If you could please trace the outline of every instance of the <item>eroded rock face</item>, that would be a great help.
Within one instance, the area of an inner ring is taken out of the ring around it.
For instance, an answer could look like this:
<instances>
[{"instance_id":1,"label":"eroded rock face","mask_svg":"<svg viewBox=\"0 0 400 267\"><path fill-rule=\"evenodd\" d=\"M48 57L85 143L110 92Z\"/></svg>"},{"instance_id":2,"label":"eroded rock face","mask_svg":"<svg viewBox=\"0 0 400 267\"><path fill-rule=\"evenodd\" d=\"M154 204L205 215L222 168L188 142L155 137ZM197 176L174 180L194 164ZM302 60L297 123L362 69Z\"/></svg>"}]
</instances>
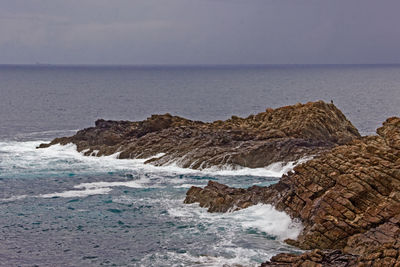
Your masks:
<instances>
[{"instance_id":1,"label":"eroded rock face","mask_svg":"<svg viewBox=\"0 0 400 267\"><path fill-rule=\"evenodd\" d=\"M303 223L304 228L297 240L288 240L288 243L304 249L339 249L342 257L348 257L357 256L357 264L367 264L364 266L389 266L400 265L400 256L398 252L400 248L400 118L394 117L386 120L381 128L377 130L378 136L363 137L345 145L338 146L301 165L295 167L294 172L283 176L279 183L269 187L258 187L254 186L248 189L235 189L211 182L203 189L194 187L187 192L186 203L199 202L201 206L208 207L210 211L226 211L233 208L237 209L244 208L257 203L266 203L273 204L278 210L285 211L294 218L300 218ZM291 255L280 255L272 259L268 266L279 266L297 256ZM325 266L322 261L311 261L307 253L303 259L318 265L305 265L308 266ZM352 266L356 263L349 261L347 266ZM318 252L326 256L327 251ZM295 258L301 262L302 258Z\"/></svg>"},{"instance_id":2,"label":"eroded rock face","mask_svg":"<svg viewBox=\"0 0 400 267\"><path fill-rule=\"evenodd\" d=\"M367 267L371 266L376 267L388 267L399 266L400 262L399 255L399 245L385 244L381 247L370 247L363 255L356 255L348 253L345 253L341 250L318 250L318 249L298 255L283 253L272 257L270 261L263 263L261 267L273 266L274 267L280 266L281 267L298 267L302 266L323 267L327 266L332 267L351 267L355 266L360 267Z\"/></svg>"},{"instance_id":3,"label":"eroded rock face","mask_svg":"<svg viewBox=\"0 0 400 267\"><path fill-rule=\"evenodd\" d=\"M318 158L295 168L295 173L284 177L279 183L281 187L286 186L283 190L276 189L282 196L274 196L271 200L277 208L285 211L295 217L301 218L305 225L303 232L298 238L299 246L306 249L319 248L340 248L349 253L363 254L368 246L380 246L386 243L396 241L400 233L400 150L398 144L400 136L400 118L389 118L378 131L379 136L370 136L355 140L349 144L336 147Z\"/></svg>"},{"instance_id":4,"label":"eroded rock face","mask_svg":"<svg viewBox=\"0 0 400 267\"><path fill-rule=\"evenodd\" d=\"M224 165L251 167L263 167L278 161L288 162L332 148L335 144L343 144L360 136L357 130L334 105L319 101L273 109L268 109L264 112L244 118L233 116L229 120L210 123L189 120L168 114L162 115L154 115L146 120L138 122L97 120L95 126L80 131L72 137L55 138L50 144L42 144L39 148L47 147L51 145L73 143L77 145L78 151L84 151L86 155L109 155L119 152L119 158L150 158L160 153L164 153L162 157L152 158L146 162L156 165L163 165L173 162L184 168L198 169Z\"/></svg>"},{"instance_id":5,"label":"eroded rock face","mask_svg":"<svg viewBox=\"0 0 400 267\"><path fill-rule=\"evenodd\" d=\"M323 251L319 250L314 250L300 255L296 255L290 254L285 253L279 254L271 258L269 262L261 264L261 267L273 266L276 267L300 267L304 266L317 267L344 267L353 266L357 264L357 256L349 254L344 254L339 250L327 250Z\"/></svg>"},{"instance_id":6,"label":"eroded rock face","mask_svg":"<svg viewBox=\"0 0 400 267\"><path fill-rule=\"evenodd\" d=\"M265 203L270 198L273 191L266 187L254 186L247 189L229 187L214 181L209 180L208 185L203 189L202 188L193 186L188 190L184 203L189 204L198 202L201 207L208 208L208 212L223 212L239 210L260 203Z\"/></svg>"}]
</instances>

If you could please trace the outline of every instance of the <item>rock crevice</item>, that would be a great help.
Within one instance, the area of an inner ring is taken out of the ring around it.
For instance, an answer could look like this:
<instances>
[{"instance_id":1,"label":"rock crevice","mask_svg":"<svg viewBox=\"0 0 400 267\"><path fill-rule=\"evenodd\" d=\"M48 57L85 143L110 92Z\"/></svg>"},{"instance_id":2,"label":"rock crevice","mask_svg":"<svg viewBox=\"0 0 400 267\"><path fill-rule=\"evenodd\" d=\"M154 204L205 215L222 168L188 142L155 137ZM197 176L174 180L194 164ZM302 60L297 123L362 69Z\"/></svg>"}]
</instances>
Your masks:
<instances>
[{"instance_id":1,"label":"rock crevice","mask_svg":"<svg viewBox=\"0 0 400 267\"><path fill-rule=\"evenodd\" d=\"M366 264L366 266L389 266L400 265L400 257L397 252L400 248L400 118L394 117L386 120L381 128L377 129L377 136L369 136L356 139L349 143L335 147L329 151L323 153L311 160L294 168L294 172L284 175L278 183L269 187L260 187L254 186L247 189L230 188L211 181L204 189L193 187L187 192L185 203L198 203L212 212L224 212L232 208L240 209L259 203L265 203L272 204L279 210L287 212L292 218L299 218L303 222L304 228L297 240L288 240L288 243L304 249L323 249L320 251L307 253L301 256L289 255L280 255L273 258L266 266L293 266L285 261L300 262L313 262L322 266L325 261L309 260L316 253L324 259L331 259L329 250L339 250L342 257L349 259L344 266L352 266L358 264Z\"/></svg>"}]
</instances>

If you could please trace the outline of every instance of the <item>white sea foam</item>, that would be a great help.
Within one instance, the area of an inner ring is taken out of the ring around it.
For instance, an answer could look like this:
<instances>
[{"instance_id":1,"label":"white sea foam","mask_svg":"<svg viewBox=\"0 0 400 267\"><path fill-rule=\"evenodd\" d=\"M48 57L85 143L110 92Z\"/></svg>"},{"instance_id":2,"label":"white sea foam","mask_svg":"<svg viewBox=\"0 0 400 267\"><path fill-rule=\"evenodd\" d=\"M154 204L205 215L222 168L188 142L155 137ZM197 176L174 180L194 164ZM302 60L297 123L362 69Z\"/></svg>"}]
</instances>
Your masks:
<instances>
[{"instance_id":1,"label":"white sea foam","mask_svg":"<svg viewBox=\"0 0 400 267\"><path fill-rule=\"evenodd\" d=\"M100 157L89 157L77 152L76 146L72 144L63 145L56 145L43 149L35 149L42 141L30 141L22 142L12 141L10 142L0 142L0 152L1 156L0 167L1 171L0 176L5 177L20 177L24 175L30 176L51 175L66 175L103 173L121 171L125 172L144 173L154 177L156 181L149 182L149 178L142 175L139 179L128 181L104 182L98 182L79 184L75 186L74 190L44 194L39 196L46 198L57 197L85 197L90 195L103 194L109 193L113 187L128 187L132 188L155 187L161 184L175 184L174 188L189 188L195 185L201 185L191 183L188 179L182 178L165 178L166 175L186 174L193 175L232 176L263 176L278 177L285 173L291 171L296 164L304 162L309 159L303 159L296 162L290 162L286 164L279 163L275 163L265 168L242 168L234 169L230 167L220 168L212 168L201 170L195 170L177 167L174 163L167 166L154 166L150 164L143 164L148 159L118 159L118 154ZM1 201L16 201L24 198L27 196L17 196ZM161 153L154 156L156 158L161 157L165 154Z\"/></svg>"},{"instance_id":2,"label":"white sea foam","mask_svg":"<svg viewBox=\"0 0 400 267\"><path fill-rule=\"evenodd\" d=\"M24 199L28 197L28 195L15 195L17 196L12 196L8 198L6 198L0 199L1 202L11 202Z\"/></svg>"},{"instance_id":3,"label":"white sea foam","mask_svg":"<svg viewBox=\"0 0 400 267\"><path fill-rule=\"evenodd\" d=\"M166 266L169 261L172 266L183 266L206 267L236 266L242 266L255 267L260 265L259 263L255 263L251 258L255 256L258 256L260 252L252 249L248 249L237 247L228 249L233 252L235 256L230 258L221 256L196 256L186 253L178 253L174 252L158 253L152 254L143 258L140 262L141 264L138 266ZM263 259L268 259L274 255L263 252ZM172 264L177 262L180 264Z\"/></svg>"},{"instance_id":4,"label":"white sea foam","mask_svg":"<svg viewBox=\"0 0 400 267\"><path fill-rule=\"evenodd\" d=\"M286 164L276 163L264 168L212 168L201 170L183 169L172 163L167 166L158 167L144 163L147 159L118 159L118 154L100 157L88 157L76 151L76 146L71 144L63 146L57 145L44 149L36 149L41 141L17 142L0 142L0 177L20 177L24 175L36 177L43 174L47 176L73 174L87 174L91 175L118 172L126 173L125 181L101 181L80 183L65 191L30 196L26 195L16 196L1 200L2 202L19 200L27 197L56 198L86 197L93 195L109 194L116 187L143 188L169 186L176 188L188 188L192 186L206 183L208 179L193 180L190 176L259 176L278 177L292 170L295 165L308 159ZM276 211L271 205L257 205L236 212L220 214L210 213L196 204L184 205L182 199L147 199L143 200L121 195L123 196L113 196L113 202L124 204L131 204L154 201L161 205L167 205L166 209L168 212L165 216L179 217L179 221L188 221L192 225L202 224L207 226L207 234L218 234L218 239L210 249L217 252L214 256L200 256L183 253L168 252L168 257L177 259L168 260L167 262L185 262L193 266L220 266L224 264L241 264L249 266L255 262L254 258L268 259L275 253L260 247L247 248L235 245L232 241L237 233L252 230L272 236L279 240L290 238L295 239L301 230L301 224L291 220L289 216L282 212ZM196 227L184 230L190 235L193 231L197 234L203 234L201 229ZM165 263L163 252L160 256L160 263ZM236 179L231 177L218 177L218 179ZM277 241L276 246L283 246ZM153 157L160 157L164 155L160 154ZM217 230L221 226L225 230ZM154 258L149 259L151 264ZM178 178L177 174L183 174Z\"/></svg>"},{"instance_id":5,"label":"white sea foam","mask_svg":"<svg viewBox=\"0 0 400 267\"><path fill-rule=\"evenodd\" d=\"M188 169L179 168L172 166L158 167L148 164L143 163L148 159L117 159L118 154L100 157L95 157L85 156L81 153L77 152L76 146L72 144L68 144L64 146L56 145L43 149L35 149L43 141L37 141L19 142L13 141L11 142L0 142L0 151L1 155L0 168L3 170L0 176L4 175L11 176L14 174L23 175L37 175L42 173L49 174L72 173L76 174L113 172L118 171L136 171L150 173L162 173L174 174L178 173L183 174L192 173L195 171ZM154 157L159 157L163 154L159 154Z\"/></svg>"},{"instance_id":6,"label":"white sea foam","mask_svg":"<svg viewBox=\"0 0 400 267\"><path fill-rule=\"evenodd\" d=\"M47 198L51 198L60 197L64 198L79 197L86 197L92 195L107 194L113 189L109 188L87 188L83 190L70 190L62 192L56 193L52 193L39 195L40 197Z\"/></svg>"},{"instance_id":7,"label":"white sea foam","mask_svg":"<svg viewBox=\"0 0 400 267\"><path fill-rule=\"evenodd\" d=\"M244 228L254 228L271 235L277 237L282 240L290 238L292 239L296 239L302 229L301 223L293 221L285 212L281 212L276 210L273 206L260 204L239 211L227 214L227 216L232 218L240 222Z\"/></svg>"},{"instance_id":8,"label":"white sea foam","mask_svg":"<svg viewBox=\"0 0 400 267\"><path fill-rule=\"evenodd\" d=\"M200 170L179 167L176 163L172 163L166 166L156 166L149 164L143 164L147 159L118 159L118 153L113 155L100 157L89 156L85 156L77 151L75 144L60 145L56 145L43 149L35 149L42 141L34 141L20 142L12 141L10 142L0 142L0 151L2 159L0 166L4 173L12 175L13 173L24 174L37 174L41 172L48 174L54 173L58 174L67 172L72 173L97 173L102 172L125 171L131 170L148 173L179 174L190 174L199 175L204 174L209 175L232 176L242 175L255 176L279 177L292 170L294 166L309 159L305 158L295 162L291 162L284 164L278 162L264 168L248 168L216 167ZM165 155L161 153L151 158L157 158Z\"/></svg>"},{"instance_id":9,"label":"white sea foam","mask_svg":"<svg viewBox=\"0 0 400 267\"><path fill-rule=\"evenodd\" d=\"M112 189L112 187L119 187L140 188L144 187L143 183L149 182L143 175L140 179L132 181L116 182L102 182L82 183L74 186L74 188L79 190L70 190L58 193L42 194L41 197L45 198L62 197L66 198L73 197L84 197L92 195L104 194L108 194ZM148 187L150 186L145 186Z\"/></svg>"},{"instance_id":10,"label":"white sea foam","mask_svg":"<svg viewBox=\"0 0 400 267\"><path fill-rule=\"evenodd\" d=\"M177 253L171 252L168 256L168 261L184 263L191 266L218 266L240 264L246 266L258 266L260 263L254 263L260 260L264 261L269 259L278 252L284 251L288 247L282 241L288 238L296 239L302 228L301 222L293 221L286 213L277 211L273 206L261 204L250 207L239 211L228 213L208 213L205 208L200 208L197 204L185 205L181 203L182 201L170 202L168 210L168 214L173 217L177 217L189 225L205 225L207 228L206 233L218 236L218 240L209 247L215 256L200 256L187 253ZM239 245L235 242L240 242L241 239L234 241L244 231L256 231L253 233L265 234L276 239L268 242L258 239L260 243L247 248L245 244ZM203 234L202 230L195 228L189 228L190 235ZM160 264L162 259L165 254L160 254ZM142 263L146 264L147 260L145 258ZM157 254L154 260L158 260ZM270 249L265 248L269 245Z\"/></svg>"},{"instance_id":11,"label":"white sea foam","mask_svg":"<svg viewBox=\"0 0 400 267\"><path fill-rule=\"evenodd\" d=\"M136 181L129 181L127 182L101 182L85 183L79 184L75 186L74 187L74 188L81 189L81 188L86 189L96 189L105 188L116 187L120 186L134 188L140 188L145 187L140 182Z\"/></svg>"},{"instance_id":12,"label":"white sea foam","mask_svg":"<svg viewBox=\"0 0 400 267\"><path fill-rule=\"evenodd\" d=\"M280 241L289 238L296 239L302 229L301 223L294 221L284 212L277 211L273 206L266 204L258 204L242 210L220 214L216 213L208 213L204 208L199 208L197 204L195 204L182 206L182 205L173 206L168 209L168 213L172 216L176 217L180 217L184 220L198 219L214 223L217 225L226 225L229 221L238 222L244 230L252 228L278 238Z\"/></svg>"},{"instance_id":13,"label":"white sea foam","mask_svg":"<svg viewBox=\"0 0 400 267\"><path fill-rule=\"evenodd\" d=\"M219 175L233 176L238 175L260 176L273 177L280 177L285 174L293 170L296 165L303 163L311 159L311 157L306 157L297 161L293 161L286 163L279 162L273 163L266 167L262 168L252 168L242 167L234 168L230 166L224 167L215 167L201 170L203 171L201 172Z\"/></svg>"},{"instance_id":14,"label":"white sea foam","mask_svg":"<svg viewBox=\"0 0 400 267\"><path fill-rule=\"evenodd\" d=\"M174 186L174 188L189 188L193 186L198 186L198 184L182 184L180 185Z\"/></svg>"}]
</instances>

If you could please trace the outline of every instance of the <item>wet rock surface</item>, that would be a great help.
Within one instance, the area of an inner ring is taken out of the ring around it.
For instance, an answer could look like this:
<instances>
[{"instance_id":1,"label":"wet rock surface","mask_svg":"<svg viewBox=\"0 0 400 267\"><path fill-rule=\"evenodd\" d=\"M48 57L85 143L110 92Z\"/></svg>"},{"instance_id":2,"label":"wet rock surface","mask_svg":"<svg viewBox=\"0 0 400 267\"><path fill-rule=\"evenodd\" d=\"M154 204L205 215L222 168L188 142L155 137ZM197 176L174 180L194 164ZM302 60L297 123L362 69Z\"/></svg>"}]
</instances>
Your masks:
<instances>
[{"instance_id":1,"label":"wet rock surface","mask_svg":"<svg viewBox=\"0 0 400 267\"><path fill-rule=\"evenodd\" d=\"M334 105L319 101L272 109L268 109L264 112L244 118L233 116L230 120L208 123L193 121L168 114L162 115L154 115L147 119L139 122L98 120L94 127L82 130L72 137L55 138L50 144L43 144L38 148L44 148L51 145L72 143L77 145L77 150L87 155L98 156L109 155L119 152L119 158L152 158L145 162L157 165L164 165L174 163L181 167L197 169L207 168L215 166L249 167L253 168L267 166L277 161L285 162L297 160L302 157L316 154L329 149L338 144L344 144L360 136L357 130Z\"/></svg>"},{"instance_id":2,"label":"wet rock surface","mask_svg":"<svg viewBox=\"0 0 400 267\"><path fill-rule=\"evenodd\" d=\"M262 266L400 266L400 118L394 117L386 120L377 131L378 135L363 137L344 145L338 146L295 168L293 172L283 176L279 183L268 187L253 187L246 189L230 188L211 181L204 189L193 187L187 192L186 203L199 202L201 206L208 207L209 211L225 211L243 208L259 203L271 203L279 210L287 212L292 218L298 218L303 222L304 228L297 240L287 240L288 243L304 249L322 249L300 255L279 254ZM339 250L331 254L332 249Z\"/></svg>"}]
</instances>

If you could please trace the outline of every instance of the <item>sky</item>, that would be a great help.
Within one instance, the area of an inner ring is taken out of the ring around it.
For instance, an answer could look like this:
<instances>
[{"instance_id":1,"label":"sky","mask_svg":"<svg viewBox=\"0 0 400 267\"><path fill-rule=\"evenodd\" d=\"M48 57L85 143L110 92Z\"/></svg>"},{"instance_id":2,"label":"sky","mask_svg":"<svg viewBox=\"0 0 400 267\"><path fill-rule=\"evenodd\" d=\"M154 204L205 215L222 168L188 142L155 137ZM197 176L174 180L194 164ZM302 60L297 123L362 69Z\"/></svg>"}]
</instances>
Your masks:
<instances>
[{"instance_id":1,"label":"sky","mask_svg":"<svg viewBox=\"0 0 400 267\"><path fill-rule=\"evenodd\" d=\"M395 0L0 0L0 64L121 64L125 65L162 64L348 64L373 64L400 63L400 0Z\"/></svg>"}]
</instances>

